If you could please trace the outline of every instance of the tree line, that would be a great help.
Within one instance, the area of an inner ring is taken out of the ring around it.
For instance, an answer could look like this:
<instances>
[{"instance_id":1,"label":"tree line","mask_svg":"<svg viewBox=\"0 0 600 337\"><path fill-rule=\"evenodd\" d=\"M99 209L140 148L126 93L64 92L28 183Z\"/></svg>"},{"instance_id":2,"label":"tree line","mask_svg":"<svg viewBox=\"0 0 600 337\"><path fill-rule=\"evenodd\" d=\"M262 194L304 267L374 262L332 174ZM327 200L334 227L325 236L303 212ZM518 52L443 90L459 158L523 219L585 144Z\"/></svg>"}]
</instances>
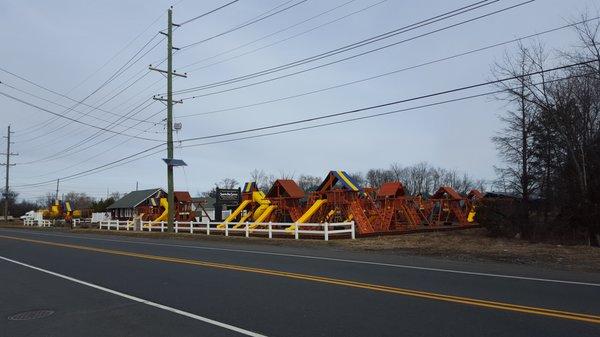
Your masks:
<instances>
[{"instance_id":1,"label":"tree line","mask_svg":"<svg viewBox=\"0 0 600 337\"><path fill-rule=\"evenodd\" d=\"M504 164L496 169L499 178L494 182L495 188L510 191L520 198L513 211L497 217L492 221L505 223L500 226L507 235L515 234L529 240L539 240L548 237L570 238L574 240L584 239L588 244L598 246L600 242L600 32L600 23L596 20L589 20L589 15L583 15L578 21L587 22L573 26L580 44L567 50L551 51L541 43L521 44L514 50L508 51L504 59L493 66L493 76L497 78L515 78L501 83L502 94L496 98L506 102L507 110L499 116L504 128L493 138ZM546 71L559 66L567 66L559 71Z\"/></svg>"},{"instance_id":2,"label":"tree line","mask_svg":"<svg viewBox=\"0 0 600 337\"><path fill-rule=\"evenodd\" d=\"M355 182L361 187L378 188L385 182L398 181L403 182L407 194L428 196L432 194L441 186L450 186L460 193L466 194L473 189L485 190L485 181L481 179L473 179L468 175L458 171L434 166L425 162L407 166L394 163L387 168L374 168L363 172L357 171L348 173ZM307 174L298 174L282 171L277 174L268 173L263 170L255 169L248 174L249 181L255 182L262 191L268 191L277 179L288 179L295 180L301 189L307 192L314 192L323 180L325 176L315 176ZM214 184L216 185L210 190L199 194L206 196L214 197L216 188L238 188L241 184L238 180L231 178L226 178Z\"/></svg>"},{"instance_id":3,"label":"tree line","mask_svg":"<svg viewBox=\"0 0 600 337\"><path fill-rule=\"evenodd\" d=\"M122 196L119 192L114 192L105 198L94 198L83 192L69 192L60 196L61 200L69 201L75 209L86 210L90 210L94 212L105 212L108 207ZM19 193L9 189L8 196L8 214L14 217L19 217L25 214L26 212L34 210L46 209L56 201L56 194L50 193L36 199L37 200L18 199ZM0 216L4 216L4 208L5 198L3 195L0 199Z\"/></svg>"}]
</instances>

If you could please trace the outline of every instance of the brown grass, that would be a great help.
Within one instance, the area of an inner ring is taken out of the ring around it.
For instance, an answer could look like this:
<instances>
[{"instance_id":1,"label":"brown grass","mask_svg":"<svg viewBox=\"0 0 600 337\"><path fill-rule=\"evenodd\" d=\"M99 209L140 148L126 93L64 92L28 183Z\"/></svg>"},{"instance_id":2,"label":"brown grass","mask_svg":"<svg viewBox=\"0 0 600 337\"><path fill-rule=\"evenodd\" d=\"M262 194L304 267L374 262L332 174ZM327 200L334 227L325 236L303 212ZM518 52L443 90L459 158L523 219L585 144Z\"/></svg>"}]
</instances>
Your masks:
<instances>
[{"instance_id":1,"label":"brown grass","mask_svg":"<svg viewBox=\"0 0 600 337\"><path fill-rule=\"evenodd\" d=\"M419 255L437 256L465 260L482 260L524 264L536 264L561 269L573 269L600 272L600 249L586 246L568 246L539 243L530 243L526 241L516 239L496 238L488 237L485 229L481 228L429 233L422 233L394 236L387 236L359 239L361 240L339 242L342 246L354 249L373 251L402 252Z\"/></svg>"}]
</instances>

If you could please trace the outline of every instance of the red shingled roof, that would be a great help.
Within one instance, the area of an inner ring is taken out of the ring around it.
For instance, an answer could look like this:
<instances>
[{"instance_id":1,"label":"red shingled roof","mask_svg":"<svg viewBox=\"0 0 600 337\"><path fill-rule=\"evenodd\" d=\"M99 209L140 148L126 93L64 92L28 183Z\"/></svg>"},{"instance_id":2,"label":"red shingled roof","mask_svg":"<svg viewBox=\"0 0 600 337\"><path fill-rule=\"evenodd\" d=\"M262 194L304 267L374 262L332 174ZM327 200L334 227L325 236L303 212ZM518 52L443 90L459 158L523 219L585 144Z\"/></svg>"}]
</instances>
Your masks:
<instances>
[{"instance_id":1,"label":"red shingled roof","mask_svg":"<svg viewBox=\"0 0 600 337\"><path fill-rule=\"evenodd\" d=\"M404 188L401 182L387 182L382 185L379 189L377 193L377 197L379 198L392 197L397 197L404 196L405 194Z\"/></svg>"},{"instance_id":2,"label":"red shingled roof","mask_svg":"<svg viewBox=\"0 0 600 337\"><path fill-rule=\"evenodd\" d=\"M174 198L179 202L192 202L192 199L190 194L186 191L175 191L174 194Z\"/></svg>"},{"instance_id":3,"label":"red shingled roof","mask_svg":"<svg viewBox=\"0 0 600 337\"><path fill-rule=\"evenodd\" d=\"M267 197L283 197L300 198L304 198L304 191L298 186L294 180L279 179L274 182L272 187L267 194ZM285 192L285 196L282 192Z\"/></svg>"},{"instance_id":4,"label":"red shingled roof","mask_svg":"<svg viewBox=\"0 0 600 337\"><path fill-rule=\"evenodd\" d=\"M445 194L450 198L448 199L458 200L462 199L461 195L452 188L447 186L442 186L433 194L431 198L434 199L439 199L443 198Z\"/></svg>"},{"instance_id":5,"label":"red shingled roof","mask_svg":"<svg viewBox=\"0 0 600 337\"><path fill-rule=\"evenodd\" d=\"M467 196L469 199L478 200L482 199L483 197L483 193L476 189L474 189L470 191Z\"/></svg>"}]
</instances>

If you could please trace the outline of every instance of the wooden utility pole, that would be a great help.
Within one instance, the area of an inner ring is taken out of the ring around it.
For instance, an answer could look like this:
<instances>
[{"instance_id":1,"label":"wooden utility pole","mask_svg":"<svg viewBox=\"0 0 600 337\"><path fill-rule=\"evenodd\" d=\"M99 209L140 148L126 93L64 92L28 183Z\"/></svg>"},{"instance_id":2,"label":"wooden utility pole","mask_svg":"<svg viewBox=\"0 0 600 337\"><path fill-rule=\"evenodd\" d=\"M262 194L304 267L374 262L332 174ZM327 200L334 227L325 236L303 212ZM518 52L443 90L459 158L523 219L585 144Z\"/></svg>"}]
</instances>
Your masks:
<instances>
[{"instance_id":1,"label":"wooden utility pole","mask_svg":"<svg viewBox=\"0 0 600 337\"><path fill-rule=\"evenodd\" d=\"M60 179L57 179L56 187L55 200L56 201L60 200L59 199L59 185Z\"/></svg>"},{"instance_id":2,"label":"wooden utility pole","mask_svg":"<svg viewBox=\"0 0 600 337\"><path fill-rule=\"evenodd\" d=\"M150 70L157 71L166 74L167 82L167 97L153 97L154 99L162 102L166 102L167 110L166 126L167 130L167 157L165 161L167 165L168 204L168 230L169 232L173 231L174 221L174 186L173 167L177 165L174 164L173 147L173 104L178 103L182 103L182 101L173 101L173 90L172 81L173 75L183 77L187 77L187 74L178 74L173 71L173 49L179 49L174 47L173 46L173 26L179 27L179 25L173 23L172 20L172 6L168 11L168 20L167 33L159 32L167 37L167 71L155 68L150 65Z\"/></svg>"},{"instance_id":3,"label":"wooden utility pole","mask_svg":"<svg viewBox=\"0 0 600 337\"><path fill-rule=\"evenodd\" d=\"M4 221L8 221L9 186L10 168L11 166L15 166L15 164L11 164L10 161L11 156L15 156L19 154L15 153L11 153L10 147L12 143L11 142L11 134L15 132L11 132L11 126L9 125L7 129L7 136L3 137L7 139L6 153L2 153L6 156L6 162L1 164L2 166L6 166L5 187L3 195L4 197Z\"/></svg>"}]
</instances>

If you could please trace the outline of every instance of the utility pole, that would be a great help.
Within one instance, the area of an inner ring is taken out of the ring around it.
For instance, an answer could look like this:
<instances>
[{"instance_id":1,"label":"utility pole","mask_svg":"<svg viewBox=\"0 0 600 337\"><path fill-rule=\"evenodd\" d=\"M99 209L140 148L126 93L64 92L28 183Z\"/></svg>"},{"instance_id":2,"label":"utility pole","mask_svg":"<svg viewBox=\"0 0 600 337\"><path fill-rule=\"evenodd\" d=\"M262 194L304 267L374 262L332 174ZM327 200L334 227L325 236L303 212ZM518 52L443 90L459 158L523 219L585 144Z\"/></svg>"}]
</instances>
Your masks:
<instances>
[{"instance_id":1,"label":"utility pole","mask_svg":"<svg viewBox=\"0 0 600 337\"><path fill-rule=\"evenodd\" d=\"M186 164L179 160L174 160L173 151L173 103L182 103L182 101L173 101L173 88L172 83L173 75L186 78L187 74L177 74L173 69L173 49L178 50L179 48L173 47L173 26L180 26L172 22L172 7L168 9L168 20L167 33L159 32L167 37L167 71L155 68L150 65L149 69L165 74L167 79L167 98L154 96L153 99L166 103L167 109L167 158L163 159L167 165L168 205L168 231L172 233L174 224L174 186L173 167Z\"/></svg>"},{"instance_id":2,"label":"utility pole","mask_svg":"<svg viewBox=\"0 0 600 337\"><path fill-rule=\"evenodd\" d=\"M11 164L10 161L11 156L15 156L19 154L15 153L11 153L10 147L12 143L11 142L11 134L15 132L11 132L11 126L9 125L7 129L7 136L3 137L7 139L7 144L6 153L2 153L6 156L6 162L1 164L2 166L6 166L5 188L3 193L4 199L4 219L6 223L8 220L9 185L10 169L11 166L15 166L15 164Z\"/></svg>"},{"instance_id":3,"label":"utility pole","mask_svg":"<svg viewBox=\"0 0 600 337\"><path fill-rule=\"evenodd\" d=\"M56 201L60 200L59 199L59 185L60 179L57 179L56 189L55 200Z\"/></svg>"}]
</instances>

